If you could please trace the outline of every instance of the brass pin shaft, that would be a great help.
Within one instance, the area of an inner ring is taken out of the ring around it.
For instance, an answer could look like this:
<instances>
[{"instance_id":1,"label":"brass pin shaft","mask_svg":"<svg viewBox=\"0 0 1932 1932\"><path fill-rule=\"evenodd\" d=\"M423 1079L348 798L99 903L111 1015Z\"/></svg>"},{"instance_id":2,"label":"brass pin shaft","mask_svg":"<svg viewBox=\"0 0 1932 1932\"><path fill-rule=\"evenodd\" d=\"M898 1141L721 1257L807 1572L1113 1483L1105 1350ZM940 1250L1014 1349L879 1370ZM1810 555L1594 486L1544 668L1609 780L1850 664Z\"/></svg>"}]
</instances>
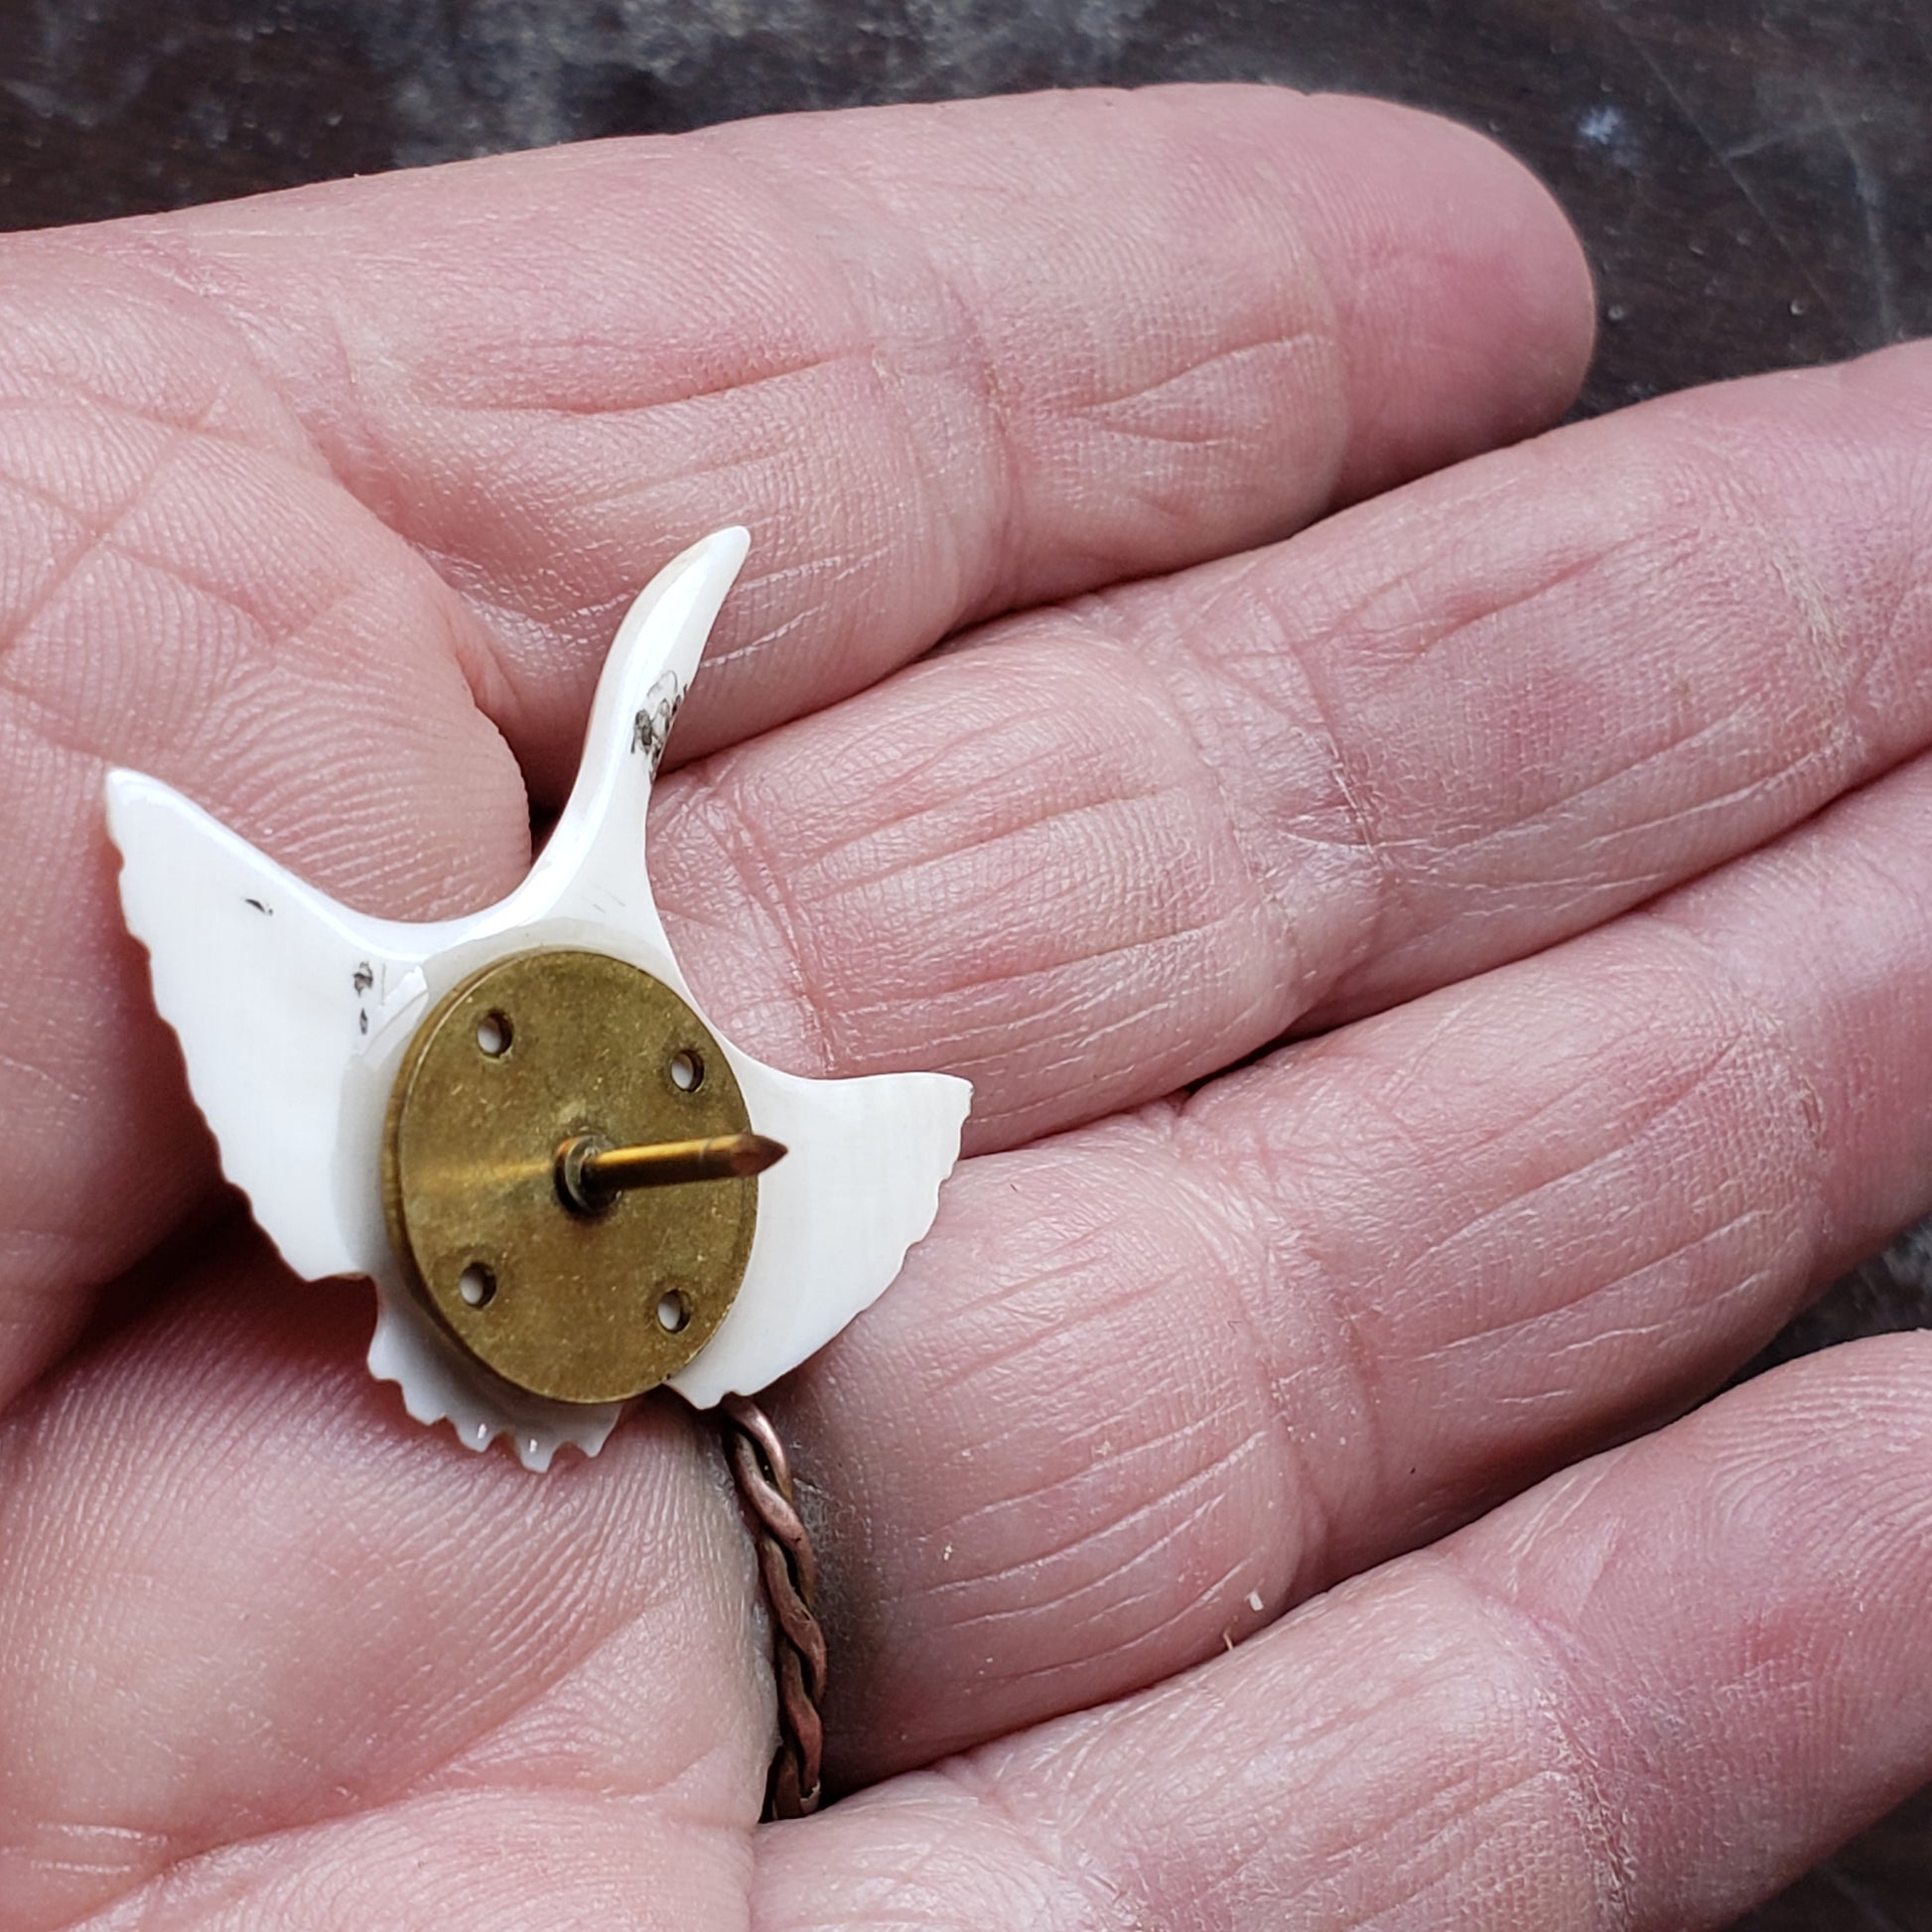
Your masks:
<instances>
[{"instance_id":1,"label":"brass pin shaft","mask_svg":"<svg viewBox=\"0 0 1932 1932\"><path fill-rule=\"evenodd\" d=\"M630 1189L743 1177L764 1172L788 1152L783 1144L751 1131L718 1136L614 1149L587 1135L565 1143L556 1157L559 1184L567 1200L581 1211L596 1212L608 1206L617 1193Z\"/></svg>"}]
</instances>

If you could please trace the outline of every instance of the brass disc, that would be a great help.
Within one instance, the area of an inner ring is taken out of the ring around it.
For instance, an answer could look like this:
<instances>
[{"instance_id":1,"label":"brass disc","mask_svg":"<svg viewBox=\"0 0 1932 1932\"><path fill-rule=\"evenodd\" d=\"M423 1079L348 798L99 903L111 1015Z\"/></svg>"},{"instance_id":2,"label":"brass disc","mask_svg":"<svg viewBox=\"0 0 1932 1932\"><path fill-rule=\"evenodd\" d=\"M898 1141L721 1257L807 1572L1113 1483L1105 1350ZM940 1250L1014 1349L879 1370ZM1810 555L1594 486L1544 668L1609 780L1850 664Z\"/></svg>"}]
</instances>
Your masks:
<instances>
[{"instance_id":1,"label":"brass disc","mask_svg":"<svg viewBox=\"0 0 1932 1932\"><path fill-rule=\"evenodd\" d=\"M598 1404L623 1400L674 1374L705 1344L731 1307L747 1265L757 1218L757 1176L692 1181L618 1194L592 1214L573 1209L558 1186L559 1151L585 1136L616 1148L743 1132L752 1125L730 1064L701 1020L669 987L635 967L591 951L549 950L507 956L463 982L432 1011L410 1044L388 1104L382 1178L390 1236L418 1298L473 1356L513 1386L562 1402Z\"/></svg>"}]
</instances>

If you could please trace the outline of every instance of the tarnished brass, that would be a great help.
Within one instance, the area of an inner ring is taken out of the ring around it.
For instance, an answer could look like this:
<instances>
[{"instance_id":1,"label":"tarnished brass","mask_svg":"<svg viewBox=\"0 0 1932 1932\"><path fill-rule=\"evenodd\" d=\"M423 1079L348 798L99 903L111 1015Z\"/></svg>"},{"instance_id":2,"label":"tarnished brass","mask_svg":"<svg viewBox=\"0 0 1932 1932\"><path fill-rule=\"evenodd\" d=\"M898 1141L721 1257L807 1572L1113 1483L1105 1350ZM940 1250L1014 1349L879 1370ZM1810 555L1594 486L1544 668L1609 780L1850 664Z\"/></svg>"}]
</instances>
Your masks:
<instances>
[{"instance_id":1,"label":"tarnished brass","mask_svg":"<svg viewBox=\"0 0 1932 1932\"><path fill-rule=\"evenodd\" d=\"M390 1099L382 1177L391 1239L420 1300L468 1351L506 1382L544 1397L583 1404L620 1401L653 1386L691 1360L727 1313L745 1273L757 1219L758 1179L743 1164L768 1165L783 1149L753 1134L739 1086L718 1043L684 1000L646 972L597 953L556 949L509 956L477 973L441 1001L412 1039ZM692 1177L655 1185L600 1185L583 1172L605 1156L629 1156L631 1169L683 1165ZM692 1143L732 1140L737 1157L693 1158Z\"/></svg>"}]
</instances>

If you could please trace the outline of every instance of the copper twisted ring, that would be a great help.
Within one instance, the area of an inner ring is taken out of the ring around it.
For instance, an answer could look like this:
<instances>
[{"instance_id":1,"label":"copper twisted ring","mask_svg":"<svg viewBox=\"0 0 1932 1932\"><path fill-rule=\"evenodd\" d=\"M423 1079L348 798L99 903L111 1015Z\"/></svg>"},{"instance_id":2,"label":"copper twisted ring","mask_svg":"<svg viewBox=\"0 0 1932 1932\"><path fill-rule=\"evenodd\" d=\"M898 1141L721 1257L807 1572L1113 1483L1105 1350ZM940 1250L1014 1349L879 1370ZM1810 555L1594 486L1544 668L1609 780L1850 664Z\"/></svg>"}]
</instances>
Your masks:
<instances>
[{"instance_id":1,"label":"copper twisted ring","mask_svg":"<svg viewBox=\"0 0 1932 1932\"><path fill-rule=\"evenodd\" d=\"M823 1731L820 1710L826 1679L826 1638L815 1613L816 1563L807 1532L795 1506L793 1481L784 1448L768 1418L755 1403L735 1395L725 1397L720 1410L739 1496L755 1525L760 1577L772 1619L779 1738L767 1781L764 1815L769 1820L809 1815L819 1806Z\"/></svg>"}]
</instances>

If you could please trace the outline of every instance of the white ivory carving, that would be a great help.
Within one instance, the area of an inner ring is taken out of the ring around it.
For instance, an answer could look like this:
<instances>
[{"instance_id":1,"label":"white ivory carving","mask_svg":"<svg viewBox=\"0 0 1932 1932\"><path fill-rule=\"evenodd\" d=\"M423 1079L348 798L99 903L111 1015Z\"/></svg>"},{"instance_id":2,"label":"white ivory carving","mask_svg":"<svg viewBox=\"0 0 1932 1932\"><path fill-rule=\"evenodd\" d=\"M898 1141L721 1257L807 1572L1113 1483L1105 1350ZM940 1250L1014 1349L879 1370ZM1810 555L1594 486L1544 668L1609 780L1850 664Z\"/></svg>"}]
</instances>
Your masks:
<instances>
[{"instance_id":1,"label":"white ivory carving","mask_svg":"<svg viewBox=\"0 0 1932 1932\"><path fill-rule=\"evenodd\" d=\"M398 1383L409 1414L426 1424L446 1419L475 1449L503 1435L526 1466L542 1470L566 1442L595 1454L616 1425L618 1406L587 1408L520 1395L479 1372L410 1295L386 1234L380 1188L380 1145L386 1101L407 1042L435 1002L477 969L508 954L557 945L598 951L641 967L693 1002L656 912L643 861L644 810L666 736L750 541L735 528L698 542L664 568L631 607L615 639L595 698L582 767L565 811L526 880L498 905L466 917L421 925L377 919L346 909L285 871L164 783L121 769L107 777L108 828L123 857L121 896L128 926L150 951L155 1002L182 1041L192 1089L218 1142L222 1165L291 1268L303 1277L369 1276L379 1307L368 1358L375 1376ZM935 1215L938 1187L955 1163L971 1090L964 1080L931 1073L814 1081L770 1068L721 1037L756 1130L784 1142L790 1154L760 1177L758 1225L746 1276L730 1314L670 1385L698 1407L760 1389L810 1356L883 1292Z\"/></svg>"}]
</instances>

